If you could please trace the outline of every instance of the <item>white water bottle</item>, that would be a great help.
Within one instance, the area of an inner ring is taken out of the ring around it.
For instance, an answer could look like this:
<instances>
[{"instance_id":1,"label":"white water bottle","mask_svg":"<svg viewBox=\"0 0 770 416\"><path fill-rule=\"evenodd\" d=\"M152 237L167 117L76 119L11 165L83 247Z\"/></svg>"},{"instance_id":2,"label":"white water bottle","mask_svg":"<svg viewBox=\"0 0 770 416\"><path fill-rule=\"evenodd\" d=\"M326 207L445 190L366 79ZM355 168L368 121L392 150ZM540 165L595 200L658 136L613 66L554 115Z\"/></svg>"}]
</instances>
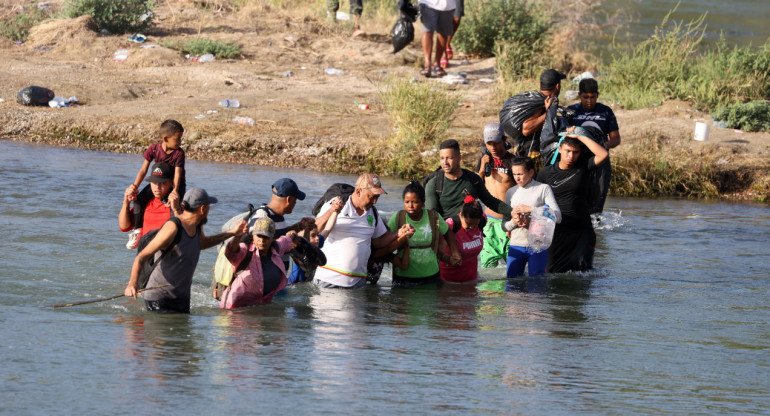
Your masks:
<instances>
[{"instance_id":1,"label":"white water bottle","mask_svg":"<svg viewBox=\"0 0 770 416\"><path fill-rule=\"evenodd\" d=\"M255 126L254 125L255 122L253 118L247 117L236 116L232 121L238 124L241 125Z\"/></svg>"},{"instance_id":2,"label":"white water bottle","mask_svg":"<svg viewBox=\"0 0 770 416\"><path fill-rule=\"evenodd\" d=\"M238 100L236 99L231 99L233 100L228 99L224 99L219 102L220 107L221 106L227 108L239 108L240 104Z\"/></svg>"},{"instance_id":3,"label":"white water bottle","mask_svg":"<svg viewBox=\"0 0 770 416\"><path fill-rule=\"evenodd\" d=\"M213 54L204 54L199 57L198 60L199 63L205 63L212 62L216 59L215 58Z\"/></svg>"},{"instance_id":4,"label":"white water bottle","mask_svg":"<svg viewBox=\"0 0 770 416\"><path fill-rule=\"evenodd\" d=\"M529 248L532 253L538 253L545 250L551 246L555 225L555 216L548 205L533 209L527 236Z\"/></svg>"}]
</instances>

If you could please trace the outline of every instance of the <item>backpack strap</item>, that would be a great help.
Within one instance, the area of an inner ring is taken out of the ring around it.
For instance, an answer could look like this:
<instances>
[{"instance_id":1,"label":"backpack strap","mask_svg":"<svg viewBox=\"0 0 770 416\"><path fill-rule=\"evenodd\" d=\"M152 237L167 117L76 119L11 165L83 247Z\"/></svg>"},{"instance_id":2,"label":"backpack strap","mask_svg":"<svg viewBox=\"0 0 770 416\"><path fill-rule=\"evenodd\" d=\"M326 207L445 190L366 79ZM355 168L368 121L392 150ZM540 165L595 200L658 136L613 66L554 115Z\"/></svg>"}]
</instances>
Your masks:
<instances>
[{"instance_id":1,"label":"backpack strap","mask_svg":"<svg viewBox=\"0 0 770 416\"><path fill-rule=\"evenodd\" d=\"M443 191L444 182L445 178L445 174L443 170L436 175L435 185L435 189L436 193L440 199L440 197Z\"/></svg>"},{"instance_id":2,"label":"backpack strap","mask_svg":"<svg viewBox=\"0 0 770 416\"><path fill-rule=\"evenodd\" d=\"M434 253L438 253L439 240L440 238L439 216L437 212L433 210L428 210L428 217L431 228L432 233L432 237L431 248Z\"/></svg>"},{"instance_id":3,"label":"backpack strap","mask_svg":"<svg viewBox=\"0 0 770 416\"><path fill-rule=\"evenodd\" d=\"M405 210L401 210L395 215L397 215L396 224L396 233L406 222L406 212Z\"/></svg>"}]
</instances>

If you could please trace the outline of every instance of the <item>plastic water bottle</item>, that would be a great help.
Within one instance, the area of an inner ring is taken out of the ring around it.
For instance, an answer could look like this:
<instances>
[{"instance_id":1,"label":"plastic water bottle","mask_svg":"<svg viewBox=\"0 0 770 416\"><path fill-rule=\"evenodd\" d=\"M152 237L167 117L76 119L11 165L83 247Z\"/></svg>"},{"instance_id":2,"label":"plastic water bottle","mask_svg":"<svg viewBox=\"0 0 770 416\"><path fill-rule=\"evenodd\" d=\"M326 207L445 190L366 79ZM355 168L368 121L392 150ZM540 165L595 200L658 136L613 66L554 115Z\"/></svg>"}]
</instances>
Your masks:
<instances>
[{"instance_id":1,"label":"plastic water bottle","mask_svg":"<svg viewBox=\"0 0 770 416\"><path fill-rule=\"evenodd\" d=\"M238 124L241 125L255 126L254 125L255 122L253 118L247 117L236 116L232 121Z\"/></svg>"},{"instance_id":2,"label":"plastic water bottle","mask_svg":"<svg viewBox=\"0 0 770 416\"><path fill-rule=\"evenodd\" d=\"M53 108L57 108L68 107L68 100L65 98L60 96L56 96L51 100L48 102L49 106Z\"/></svg>"},{"instance_id":3,"label":"plastic water bottle","mask_svg":"<svg viewBox=\"0 0 770 416\"><path fill-rule=\"evenodd\" d=\"M221 106L227 108L239 108L240 104L238 100L236 99L224 99L219 102L220 107Z\"/></svg>"},{"instance_id":4,"label":"plastic water bottle","mask_svg":"<svg viewBox=\"0 0 770 416\"><path fill-rule=\"evenodd\" d=\"M325 73L328 75L344 75L344 70L333 68L330 67L325 70Z\"/></svg>"},{"instance_id":5,"label":"plastic water bottle","mask_svg":"<svg viewBox=\"0 0 770 416\"><path fill-rule=\"evenodd\" d=\"M538 253L550 247L552 240L555 227L555 216L548 205L533 209L527 236L529 248L532 253Z\"/></svg>"},{"instance_id":6,"label":"plastic water bottle","mask_svg":"<svg viewBox=\"0 0 770 416\"><path fill-rule=\"evenodd\" d=\"M215 58L213 54L204 54L199 57L198 60L199 63L205 63L212 62L216 59Z\"/></svg>"}]
</instances>

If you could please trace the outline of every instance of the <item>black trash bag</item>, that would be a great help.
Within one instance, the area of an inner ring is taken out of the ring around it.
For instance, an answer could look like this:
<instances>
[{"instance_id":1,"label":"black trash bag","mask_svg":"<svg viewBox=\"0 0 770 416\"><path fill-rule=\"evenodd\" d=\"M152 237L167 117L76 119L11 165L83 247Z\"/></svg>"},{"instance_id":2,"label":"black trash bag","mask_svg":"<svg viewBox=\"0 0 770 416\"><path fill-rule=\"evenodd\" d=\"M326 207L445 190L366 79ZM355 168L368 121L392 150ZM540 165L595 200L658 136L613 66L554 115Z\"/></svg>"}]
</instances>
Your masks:
<instances>
[{"instance_id":1,"label":"black trash bag","mask_svg":"<svg viewBox=\"0 0 770 416\"><path fill-rule=\"evenodd\" d=\"M317 266L322 266L326 264L327 260L325 255L321 249L313 245L303 238L301 237L297 237L297 247L293 249L289 252L291 256L294 260L297 266L309 275L315 270Z\"/></svg>"},{"instance_id":2,"label":"black trash bag","mask_svg":"<svg viewBox=\"0 0 770 416\"><path fill-rule=\"evenodd\" d=\"M499 120L504 129L505 133L514 140L523 138L522 129L523 123L540 109L544 109L545 95L538 91L527 91L516 95L506 100L499 114Z\"/></svg>"},{"instance_id":3,"label":"black trash bag","mask_svg":"<svg viewBox=\"0 0 770 416\"><path fill-rule=\"evenodd\" d=\"M48 104L55 96L54 92L51 90L43 87L33 86L28 86L17 93L17 101L21 104L27 106L47 106Z\"/></svg>"},{"instance_id":4,"label":"black trash bag","mask_svg":"<svg viewBox=\"0 0 770 416\"><path fill-rule=\"evenodd\" d=\"M392 42L394 50L393 51L394 54L398 52L410 44L414 39L414 27L411 20L401 17L395 24L392 29Z\"/></svg>"}]
</instances>

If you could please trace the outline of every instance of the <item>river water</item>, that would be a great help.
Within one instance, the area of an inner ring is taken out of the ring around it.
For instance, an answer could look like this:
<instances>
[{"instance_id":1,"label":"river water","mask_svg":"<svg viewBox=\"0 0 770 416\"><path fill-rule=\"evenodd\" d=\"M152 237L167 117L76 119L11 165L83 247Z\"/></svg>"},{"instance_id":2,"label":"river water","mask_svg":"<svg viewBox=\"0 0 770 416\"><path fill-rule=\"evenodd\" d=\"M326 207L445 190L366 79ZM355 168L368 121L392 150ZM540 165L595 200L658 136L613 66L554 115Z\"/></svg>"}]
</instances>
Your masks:
<instances>
[{"instance_id":1,"label":"river water","mask_svg":"<svg viewBox=\"0 0 770 416\"><path fill-rule=\"evenodd\" d=\"M0 362L0 414L279 414L632 414L770 414L770 343L768 289L770 214L769 207L675 200L609 199L605 227L598 230L597 272L504 281L502 269L481 272L486 281L474 287L390 291L388 277L377 286L359 290L319 290L310 283L292 287L272 304L226 312L207 296L215 252L203 252L194 281L192 315L167 316L143 312L142 303L124 299L54 310L43 306L122 294L132 259L116 220L123 190L132 181L141 161L140 156L54 148L0 141L0 254ZM225 220L251 203L267 201L270 184L279 177L292 176L309 195L291 218L307 213L329 183L352 180L354 176L188 161L188 187L202 186L223 201L212 207L207 233L214 233ZM385 214L399 208L403 180L384 180L388 194L377 203Z\"/></svg>"},{"instance_id":2,"label":"river water","mask_svg":"<svg viewBox=\"0 0 770 416\"><path fill-rule=\"evenodd\" d=\"M618 13L628 21L628 25L620 29L616 34L616 40L623 44L635 44L653 34L655 27L660 25L665 15L679 5L675 13L670 17L674 20L688 22L706 13L706 32L705 43L713 43L723 35L729 45L745 45L750 43L757 47L767 42L770 37L770 5L767 0L736 0L732 1L710 0L602 0L597 17L601 22L606 15L612 16Z\"/></svg>"}]
</instances>

